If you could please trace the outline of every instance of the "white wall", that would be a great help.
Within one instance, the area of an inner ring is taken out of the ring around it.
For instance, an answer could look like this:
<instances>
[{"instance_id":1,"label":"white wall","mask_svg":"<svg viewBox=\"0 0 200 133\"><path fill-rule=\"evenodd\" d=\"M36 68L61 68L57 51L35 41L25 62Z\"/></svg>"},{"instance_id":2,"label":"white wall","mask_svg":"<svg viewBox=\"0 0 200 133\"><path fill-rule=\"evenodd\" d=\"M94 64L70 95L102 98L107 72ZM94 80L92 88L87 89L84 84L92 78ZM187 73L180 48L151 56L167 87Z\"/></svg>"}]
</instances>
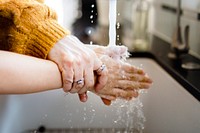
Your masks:
<instances>
[{"instance_id":1,"label":"white wall","mask_svg":"<svg viewBox=\"0 0 200 133\"><path fill-rule=\"evenodd\" d=\"M58 22L66 28L70 30L71 30L72 26L72 24L78 15L78 0L45 0L45 3L53 9L55 10L58 16Z\"/></svg>"}]
</instances>

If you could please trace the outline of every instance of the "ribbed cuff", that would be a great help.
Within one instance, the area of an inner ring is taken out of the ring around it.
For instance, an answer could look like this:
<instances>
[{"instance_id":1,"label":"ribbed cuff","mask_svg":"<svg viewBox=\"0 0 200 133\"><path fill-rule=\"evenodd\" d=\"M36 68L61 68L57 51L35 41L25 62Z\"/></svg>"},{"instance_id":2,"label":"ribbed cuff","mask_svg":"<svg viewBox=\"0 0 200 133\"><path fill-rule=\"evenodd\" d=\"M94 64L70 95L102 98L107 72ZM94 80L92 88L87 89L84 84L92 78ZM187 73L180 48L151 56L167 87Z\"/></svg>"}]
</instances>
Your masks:
<instances>
[{"instance_id":1,"label":"ribbed cuff","mask_svg":"<svg viewBox=\"0 0 200 133\"><path fill-rule=\"evenodd\" d=\"M46 21L39 23L38 27L33 29L29 36L30 41L31 40L30 44L28 44L27 48L27 52L29 51L31 55L37 57L41 58L46 59L48 54L51 49L56 43L57 42L65 36L70 34L70 32L66 30L58 24L56 20L52 19L48 20L44 20Z\"/></svg>"}]
</instances>

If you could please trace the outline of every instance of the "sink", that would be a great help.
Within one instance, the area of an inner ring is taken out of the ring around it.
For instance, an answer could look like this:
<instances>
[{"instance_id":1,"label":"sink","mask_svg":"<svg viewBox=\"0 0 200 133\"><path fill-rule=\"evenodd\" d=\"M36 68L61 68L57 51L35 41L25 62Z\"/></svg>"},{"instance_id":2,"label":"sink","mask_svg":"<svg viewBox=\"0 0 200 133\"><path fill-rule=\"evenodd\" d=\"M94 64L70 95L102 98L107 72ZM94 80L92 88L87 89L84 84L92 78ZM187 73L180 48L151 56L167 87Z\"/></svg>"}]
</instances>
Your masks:
<instances>
[{"instance_id":1,"label":"sink","mask_svg":"<svg viewBox=\"0 0 200 133\"><path fill-rule=\"evenodd\" d=\"M80 103L77 95L66 94L60 89L51 91L39 93L23 95L0 95L0 133L23 133L36 130L38 127L43 126L47 129L55 129L61 131L60 129L68 131L73 130L77 132L87 128L87 132L94 132L91 130L99 129L95 131L103 132L110 131L115 132L115 129L122 129L126 128L126 125L122 123L116 123L115 121L118 116L117 111L120 107L115 105L107 106L103 105L102 101L92 93L89 93L89 101L85 103ZM144 133L198 133L200 130L200 102L189 93L188 93L186 89L173 78L155 61L149 58L131 58L127 61L136 66L143 68L153 80L154 82L150 89L146 93L142 93L139 98L143 104L143 112L146 119L144 123Z\"/></svg>"},{"instance_id":2,"label":"sink","mask_svg":"<svg viewBox=\"0 0 200 133\"><path fill-rule=\"evenodd\" d=\"M156 133L154 132L161 133L198 133L200 130L200 102L189 93L175 80L163 69L157 64L154 60L146 58L129 59L131 63L136 65L136 66L140 65L148 74L152 78L154 82L152 86L148 91L148 93L142 96L144 114L147 120L145 124L145 131L143 132L150 133Z\"/></svg>"}]
</instances>

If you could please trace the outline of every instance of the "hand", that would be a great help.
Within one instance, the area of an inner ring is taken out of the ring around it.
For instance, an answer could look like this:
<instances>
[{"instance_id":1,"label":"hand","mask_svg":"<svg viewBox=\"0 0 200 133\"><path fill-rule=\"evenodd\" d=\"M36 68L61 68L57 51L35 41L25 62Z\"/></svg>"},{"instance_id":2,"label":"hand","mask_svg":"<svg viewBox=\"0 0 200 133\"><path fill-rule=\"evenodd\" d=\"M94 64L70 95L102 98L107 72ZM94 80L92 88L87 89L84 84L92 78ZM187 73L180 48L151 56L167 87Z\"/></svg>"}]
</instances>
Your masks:
<instances>
[{"instance_id":1,"label":"hand","mask_svg":"<svg viewBox=\"0 0 200 133\"><path fill-rule=\"evenodd\" d=\"M95 93L100 96L101 96L104 103L104 104L108 105L112 102L109 100L113 100L118 97L128 100L138 96L138 89L145 89L149 88L152 82L152 80L145 74L143 70L130 65L130 64L122 62L118 59L125 56L128 56L126 52L128 48L121 46L116 46L115 48L111 47L95 46L87 46L94 50L102 61L107 67L108 71L108 81L106 85L103 89L98 92ZM121 57L117 57L118 56L119 56Z\"/></svg>"},{"instance_id":2,"label":"hand","mask_svg":"<svg viewBox=\"0 0 200 133\"><path fill-rule=\"evenodd\" d=\"M54 61L58 66L62 74L63 86L64 91L67 92L82 94L86 94L87 90L94 87L94 74L93 72L98 70L103 63L102 62L97 56L94 51L88 48L75 37L71 35L65 37L55 44L53 48L51 50L48 55L48 59ZM99 90L103 88L105 85L107 81L107 69L105 68L101 73L97 73L97 80L95 88L95 90Z\"/></svg>"}]
</instances>

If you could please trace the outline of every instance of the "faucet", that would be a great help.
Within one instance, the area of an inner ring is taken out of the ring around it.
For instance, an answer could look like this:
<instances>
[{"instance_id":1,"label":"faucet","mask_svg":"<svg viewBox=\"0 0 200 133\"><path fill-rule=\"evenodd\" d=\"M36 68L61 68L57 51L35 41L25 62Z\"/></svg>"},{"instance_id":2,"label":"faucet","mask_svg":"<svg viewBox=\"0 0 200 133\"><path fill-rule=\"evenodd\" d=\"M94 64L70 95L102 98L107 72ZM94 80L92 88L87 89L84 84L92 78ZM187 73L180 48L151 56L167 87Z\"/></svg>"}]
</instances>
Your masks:
<instances>
[{"instance_id":1,"label":"faucet","mask_svg":"<svg viewBox=\"0 0 200 133\"><path fill-rule=\"evenodd\" d=\"M171 46L171 51L168 55L169 58L177 60L178 59L180 60L182 56L180 55L187 54L189 51L189 25L186 25L184 29L184 40L183 42L181 31L180 21L181 15L181 0L178 0L177 13L177 22L176 29L173 36ZM197 64L199 63L188 61L190 62L183 62L181 63L181 67L185 69L190 70L200 69L200 64Z\"/></svg>"},{"instance_id":2,"label":"faucet","mask_svg":"<svg viewBox=\"0 0 200 133\"><path fill-rule=\"evenodd\" d=\"M176 27L172 40L171 47L171 51L168 55L169 58L174 59L178 59L182 56L180 55L187 54L189 51L189 25L186 25L184 31L184 40L182 39L181 28L180 20L181 16L181 0L178 0L177 13L177 23Z\"/></svg>"}]
</instances>

